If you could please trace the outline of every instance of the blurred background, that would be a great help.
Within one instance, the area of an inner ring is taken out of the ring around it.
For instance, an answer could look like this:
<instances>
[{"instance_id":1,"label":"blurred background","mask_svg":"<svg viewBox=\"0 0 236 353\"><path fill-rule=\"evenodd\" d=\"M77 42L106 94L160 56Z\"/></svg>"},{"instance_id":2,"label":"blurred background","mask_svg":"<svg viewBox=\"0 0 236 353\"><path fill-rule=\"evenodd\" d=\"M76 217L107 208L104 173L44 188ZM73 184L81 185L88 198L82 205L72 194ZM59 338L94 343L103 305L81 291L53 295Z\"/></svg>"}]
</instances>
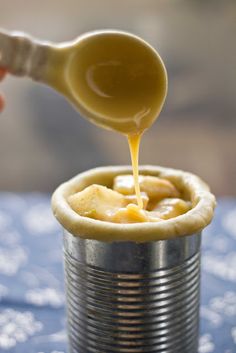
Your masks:
<instances>
[{"instance_id":1,"label":"blurred background","mask_svg":"<svg viewBox=\"0 0 236 353\"><path fill-rule=\"evenodd\" d=\"M104 28L114 28L131 31L149 41L159 52L166 64L169 78L169 91L165 106L157 122L144 136L141 147L140 163L145 164L154 164L184 169L198 174L210 184L212 189L218 196L227 195L236 196L236 28L236 0L230 0L119 0L82 1L78 0L51 0L47 1L23 0L0 0L0 26L9 30L18 30L25 31L39 38L58 42L70 40L86 31ZM82 171L97 166L115 164L130 164L127 142L124 137L98 128L81 118L65 99L49 88L26 79L8 77L1 85L0 90L4 92L7 102L7 107L0 117L0 190L17 191L52 191L62 182Z\"/></svg>"}]
</instances>

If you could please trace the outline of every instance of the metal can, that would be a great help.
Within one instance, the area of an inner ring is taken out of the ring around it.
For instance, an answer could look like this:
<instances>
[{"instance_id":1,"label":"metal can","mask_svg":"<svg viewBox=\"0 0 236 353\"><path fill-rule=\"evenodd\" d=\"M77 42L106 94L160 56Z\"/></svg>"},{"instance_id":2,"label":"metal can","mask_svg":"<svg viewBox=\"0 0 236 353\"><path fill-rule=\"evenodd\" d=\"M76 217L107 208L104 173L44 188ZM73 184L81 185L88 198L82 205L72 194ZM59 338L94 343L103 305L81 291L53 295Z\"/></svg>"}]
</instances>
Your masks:
<instances>
[{"instance_id":1,"label":"metal can","mask_svg":"<svg viewBox=\"0 0 236 353\"><path fill-rule=\"evenodd\" d=\"M69 348L69 353L111 353L115 352L132 353L146 352L151 353L197 353L198 347L199 307L200 249L201 234L197 234L144 243L138 243L129 241L109 242L80 238L64 230L64 255L66 286Z\"/></svg>"}]
</instances>

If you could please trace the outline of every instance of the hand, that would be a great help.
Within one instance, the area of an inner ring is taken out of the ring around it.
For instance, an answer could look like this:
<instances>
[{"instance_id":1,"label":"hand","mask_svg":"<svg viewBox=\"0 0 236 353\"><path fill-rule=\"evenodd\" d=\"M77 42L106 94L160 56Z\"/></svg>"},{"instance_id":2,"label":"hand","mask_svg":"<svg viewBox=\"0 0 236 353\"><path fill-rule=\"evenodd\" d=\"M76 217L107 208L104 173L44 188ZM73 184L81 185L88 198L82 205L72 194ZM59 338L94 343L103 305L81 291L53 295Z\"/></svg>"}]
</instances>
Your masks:
<instances>
[{"instance_id":1,"label":"hand","mask_svg":"<svg viewBox=\"0 0 236 353\"><path fill-rule=\"evenodd\" d=\"M3 110L5 102L4 104L4 97L3 99L2 95L0 95L0 112ZM6 70L0 68L0 81L3 79L6 73Z\"/></svg>"}]
</instances>

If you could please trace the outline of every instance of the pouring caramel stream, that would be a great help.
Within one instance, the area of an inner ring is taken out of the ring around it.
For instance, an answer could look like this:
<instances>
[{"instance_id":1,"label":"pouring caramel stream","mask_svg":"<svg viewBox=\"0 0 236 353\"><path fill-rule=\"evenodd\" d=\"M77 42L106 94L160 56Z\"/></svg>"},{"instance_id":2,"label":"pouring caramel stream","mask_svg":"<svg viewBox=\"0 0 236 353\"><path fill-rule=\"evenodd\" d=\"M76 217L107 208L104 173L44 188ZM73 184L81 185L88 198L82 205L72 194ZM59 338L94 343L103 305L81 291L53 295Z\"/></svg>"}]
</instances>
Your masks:
<instances>
[{"instance_id":1,"label":"pouring caramel stream","mask_svg":"<svg viewBox=\"0 0 236 353\"><path fill-rule=\"evenodd\" d=\"M142 134L139 134L135 135L129 135L128 137L128 141L130 152L132 165L134 182L135 189L135 193L137 198L137 203L138 205L142 210L143 206L143 201L141 197L139 181L139 150L141 138Z\"/></svg>"}]
</instances>

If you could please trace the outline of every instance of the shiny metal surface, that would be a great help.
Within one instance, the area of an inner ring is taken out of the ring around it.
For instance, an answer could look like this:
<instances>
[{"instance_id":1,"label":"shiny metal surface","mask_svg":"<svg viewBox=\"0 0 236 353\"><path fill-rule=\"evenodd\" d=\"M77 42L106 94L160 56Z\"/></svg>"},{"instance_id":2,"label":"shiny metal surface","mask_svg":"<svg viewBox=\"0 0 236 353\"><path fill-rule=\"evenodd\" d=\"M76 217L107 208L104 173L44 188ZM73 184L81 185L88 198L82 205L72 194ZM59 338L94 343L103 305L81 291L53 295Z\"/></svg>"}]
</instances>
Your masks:
<instances>
[{"instance_id":1,"label":"shiny metal surface","mask_svg":"<svg viewBox=\"0 0 236 353\"><path fill-rule=\"evenodd\" d=\"M64 238L64 253L67 299L69 353L111 353L115 352L134 353L142 352L157 353L197 353L198 337L199 291L200 251L201 234L167 240L147 243L120 242L114 243L102 242L77 238L65 231Z\"/></svg>"}]
</instances>

